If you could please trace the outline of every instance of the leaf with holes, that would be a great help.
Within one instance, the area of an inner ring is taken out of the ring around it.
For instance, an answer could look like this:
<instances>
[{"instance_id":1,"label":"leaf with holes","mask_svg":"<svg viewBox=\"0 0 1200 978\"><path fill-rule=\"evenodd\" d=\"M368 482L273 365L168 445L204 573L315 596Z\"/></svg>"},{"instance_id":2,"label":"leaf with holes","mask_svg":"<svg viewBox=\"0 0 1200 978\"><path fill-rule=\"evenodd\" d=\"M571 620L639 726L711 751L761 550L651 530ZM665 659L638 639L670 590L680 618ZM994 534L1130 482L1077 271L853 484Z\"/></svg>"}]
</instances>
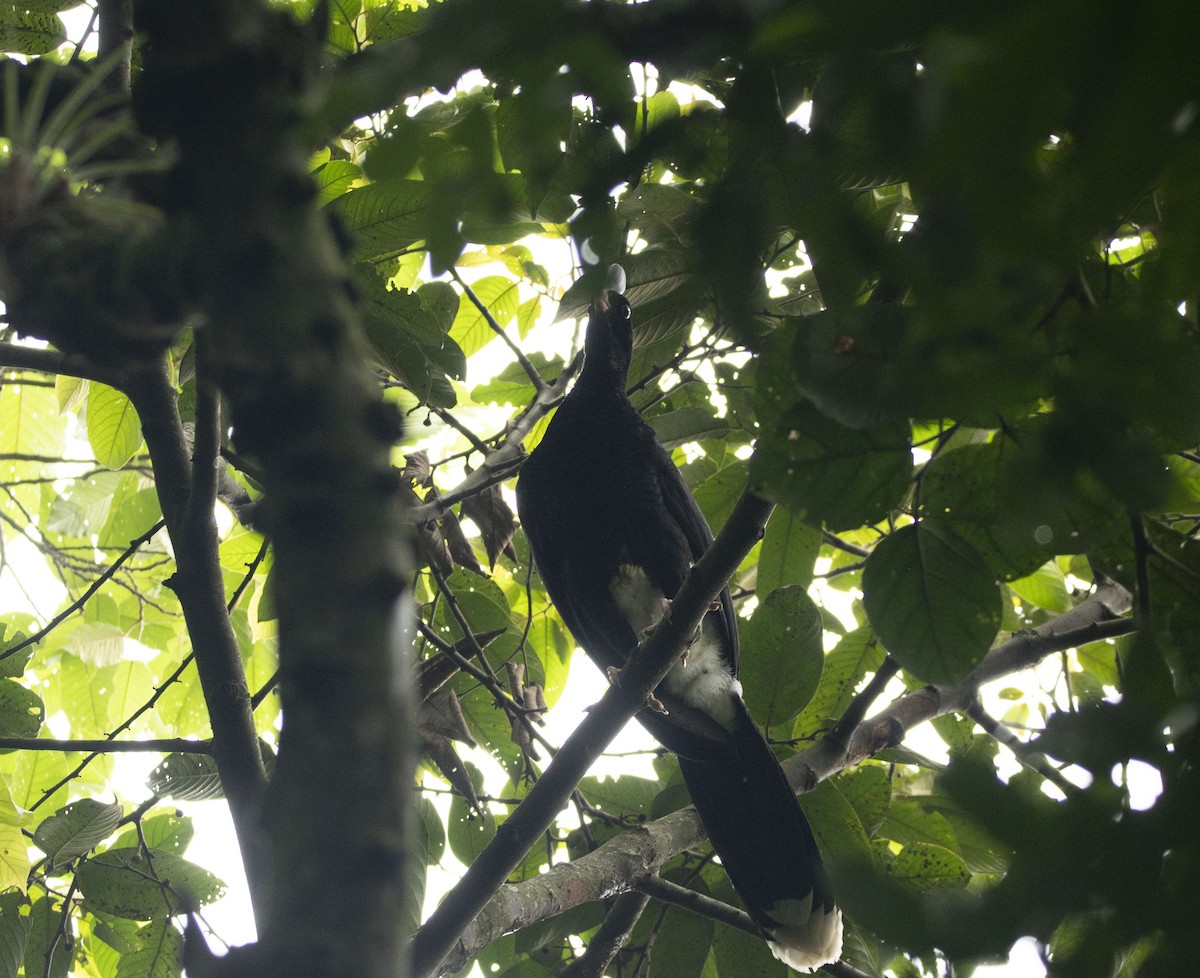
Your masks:
<instances>
[{"instance_id":1,"label":"leaf with holes","mask_svg":"<svg viewBox=\"0 0 1200 978\"><path fill-rule=\"evenodd\" d=\"M76 882L87 903L93 910L128 919L153 920L194 911L220 898L225 893L225 884L206 870L172 853L163 850L113 849L88 859L76 872Z\"/></svg>"},{"instance_id":2,"label":"leaf with holes","mask_svg":"<svg viewBox=\"0 0 1200 978\"><path fill-rule=\"evenodd\" d=\"M898 880L919 893L933 893L964 889L970 881L971 875L961 857L948 849L931 843L915 842L906 846L899 854L885 862L883 867L886 876Z\"/></svg>"},{"instance_id":3,"label":"leaf with holes","mask_svg":"<svg viewBox=\"0 0 1200 978\"><path fill-rule=\"evenodd\" d=\"M12 679L5 679L0 682L0 736L28 738L35 737L42 725L45 709L41 698Z\"/></svg>"},{"instance_id":4,"label":"leaf with holes","mask_svg":"<svg viewBox=\"0 0 1200 978\"><path fill-rule=\"evenodd\" d=\"M998 632L1001 618L1001 596L994 574L980 555L945 525L932 519L897 529L876 546L863 571L864 607L881 641L897 661L912 674L930 683L959 680L984 656Z\"/></svg>"},{"instance_id":5,"label":"leaf with holes","mask_svg":"<svg viewBox=\"0 0 1200 978\"><path fill-rule=\"evenodd\" d=\"M197 801L223 797L223 790L215 762L210 755L175 753L167 756L151 773L147 780L147 787L159 796L174 798L178 800Z\"/></svg>"},{"instance_id":6,"label":"leaf with holes","mask_svg":"<svg viewBox=\"0 0 1200 978\"><path fill-rule=\"evenodd\" d=\"M66 40L63 22L54 14L26 8L33 5L19 4L0 8L0 50L25 55L45 55L53 51Z\"/></svg>"},{"instance_id":7,"label":"leaf with holes","mask_svg":"<svg viewBox=\"0 0 1200 978\"><path fill-rule=\"evenodd\" d=\"M117 967L116 978L178 978L182 971L183 959L183 935L170 920L161 919L139 929L136 934L137 946L122 954Z\"/></svg>"},{"instance_id":8,"label":"leaf with holes","mask_svg":"<svg viewBox=\"0 0 1200 978\"><path fill-rule=\"evenodd\" d=\"M42 821L34 833L33 841L46 855L52 868L63 864L76 857L88 853L113 832L123 816L123 808L119 803L105 804L93 799L83 799L69 805Z\"/></svg>"}]
</instances>

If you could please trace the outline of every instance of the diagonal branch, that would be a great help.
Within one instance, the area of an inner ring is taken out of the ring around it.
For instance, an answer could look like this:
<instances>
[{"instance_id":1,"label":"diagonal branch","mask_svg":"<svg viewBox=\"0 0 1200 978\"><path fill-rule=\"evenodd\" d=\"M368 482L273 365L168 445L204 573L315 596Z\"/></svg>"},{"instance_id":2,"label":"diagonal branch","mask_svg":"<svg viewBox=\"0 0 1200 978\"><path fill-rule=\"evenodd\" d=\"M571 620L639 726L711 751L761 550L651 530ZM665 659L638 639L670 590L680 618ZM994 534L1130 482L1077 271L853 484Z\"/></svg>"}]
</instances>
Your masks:
<instances>
[{"instance_id":1,"label":"diagonal branch","mask_svg":"<svg viewBox=\"0 0 1200 978\"><path fill-rule=\"evenodd\" d=\"M508 347L539 393L548 385L537 369L520 348L508 335L495 318L490 309L479 298L466 281L462 279L456 268L451 266L449 270L451 275L484 318L490 327Z\"/></svg>"},{"instance_id":2,"label":"diagonal branch","mask_svg":"<svg viewBox=\"0 0 1200 978\"><path fill-rule=\"evenodd\" d=\"M87 588L83 594L65 608L41 629L19 642L15 643L0 653L0 661L18 653L40 641L75 612L81 610L86 603L99 589L107 581L146 543L156 535L165 526L165 521L160 520L144 533L130 543L129 547Z\"/></svg>"},{"instance_id":3,"label":"diagonal branch","mask_svg":"<svg viewBox=\"0 0 1200 978\"><path fill-rule=\"evenodd\" d=\"M830 736L784 762L791 783L801 791L903 739L907 731L917 724L949 712L965 712L983 684L1034 665L1049 655L1095 641L1131 633L1135 626L1127 615L1131 595L1117 583L1105 581L1080 605L1035 629L1021 633L994 648L963 682L947 687L930 686L905 694L876 716L864 720L844 739ZM627 831L572 862L559 864L532 880L503 886L466 927L441 971L459 970L481 949L502 936L585 903L626 891L681 851L700 844L707 836L693 808L689 807Z\"/></svg>"},{"instance_id":4,"label":"diagonal branch","mask_svg":"<svg viewBox=\"0 0 1200 978\"><path fill-rule=\"evenodd\" d=\"M647 698L676 660L712 601L759 538L773 505L746 491L742 496L715 542L692 569L673 602L672 613L630 659L622 671L619 683L611 686L563 745L521 804L498 829L495 837L421 928L413 941L413 973L418 976L440 973L440 965L486 905L568 801L573 790L610 741L645 703Z\"/></svg>"},{"instance_id":5,"label":"diagonal branch","mask_svg":"<svg viewBox=\"0 0 1200 978\"><path fill-rule=\"evenodd\" d=\"M443 493L436 499L406 510L404 515L409 522L419 525L440 518L451 507L461 501L513 476L522 464L525 454L522 442L526 435L565 397L567 388L582 362L582 357L576 357L552 383L543 383L532 401L509 427L503 444L487 455L483 463L469 474L459 485Z\"/></svg>"}]
</instances>

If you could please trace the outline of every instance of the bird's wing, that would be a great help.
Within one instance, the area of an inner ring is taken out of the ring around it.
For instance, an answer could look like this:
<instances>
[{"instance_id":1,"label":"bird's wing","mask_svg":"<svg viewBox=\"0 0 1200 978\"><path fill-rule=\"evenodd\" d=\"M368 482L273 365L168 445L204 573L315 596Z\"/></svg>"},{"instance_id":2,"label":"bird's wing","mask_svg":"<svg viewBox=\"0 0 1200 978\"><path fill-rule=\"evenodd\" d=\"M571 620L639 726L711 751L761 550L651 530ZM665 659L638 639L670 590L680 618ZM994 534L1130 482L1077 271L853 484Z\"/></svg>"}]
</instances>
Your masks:
<instances>
[{"instance_id":1,"label":"bird's wing","mask_svg":"<svg viewBox=\"0 0 1200 978\"><path fill-rule=\"evenodd\" d=\"M664 449L656 444L654 470L666 517L679 529L687 543L692 564L700 558L713 541L713 534L699 506L678 469ZM727 586L719 596L721 607L719 612L724 635L723 649L731 671L736 675L739 667L739 646L735 612Z\"/></svg>"},{"instance_id":2,"label":"bird's wing","mask_svg":"<svg viewBox=\"0 0 1200 978\"><path fill-rule=\"evenodd\" d=\"M560 531L579 518L566 504L563 491L550 474L543 473L535 456L527 461L517 486L518 510L537 567L549 595L574 638L596 661L601 668L621 668L638 641L608 590L608 582L594 573L594 562L587 553L578 553L578 544Z\"/></svg>"}]
</instances>

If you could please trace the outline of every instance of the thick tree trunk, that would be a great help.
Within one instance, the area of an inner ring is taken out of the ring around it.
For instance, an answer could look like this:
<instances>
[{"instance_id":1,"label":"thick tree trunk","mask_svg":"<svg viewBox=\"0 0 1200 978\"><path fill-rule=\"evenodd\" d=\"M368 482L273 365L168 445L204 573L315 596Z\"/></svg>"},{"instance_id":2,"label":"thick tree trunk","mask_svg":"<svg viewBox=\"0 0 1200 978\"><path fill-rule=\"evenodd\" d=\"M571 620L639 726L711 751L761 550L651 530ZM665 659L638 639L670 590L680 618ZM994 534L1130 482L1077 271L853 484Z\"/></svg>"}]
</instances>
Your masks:
<instances>
[{"instance_id":1,"label":"thick tree trunk","mask_svg":"<svg viewBox=\"0 0 1200 978\"><path fill-rule=\"evenodd\" d=\"M275 548L274 593L279 618L283 722L279 760L265 810L271 849L267 906L252 969L261 974L396 976L405 973L402 940L404 817L413 775L410 755L409 550L388 449L400 430L398 418L383 406L360 345L355 311L337 238L315 205L306 167L308 149L297 136L300 109L320 41L283 14L246 0L195 2L152 0L138 6L138 26L147 38L145 69L135 97L144 126L180 147L173 183L179 233L188 235L208 332L198 370L218 383L230 403L236 448L262 466L266 490L261 520Z\"/></svg>"}]
</instances>

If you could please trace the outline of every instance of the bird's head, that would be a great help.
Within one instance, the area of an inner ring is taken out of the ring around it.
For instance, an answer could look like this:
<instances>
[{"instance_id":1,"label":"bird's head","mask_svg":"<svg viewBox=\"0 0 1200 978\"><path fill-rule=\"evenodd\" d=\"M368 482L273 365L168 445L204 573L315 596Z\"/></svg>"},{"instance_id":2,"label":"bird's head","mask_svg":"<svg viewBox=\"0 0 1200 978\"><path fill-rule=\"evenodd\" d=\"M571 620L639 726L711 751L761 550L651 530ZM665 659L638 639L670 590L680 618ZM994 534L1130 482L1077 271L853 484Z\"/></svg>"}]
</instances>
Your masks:
<instances>
[{"instance_id":1,"label":"bird's head","mask_svg":"<svg viewBox=\"0 0 1200 978\"><path fill-rule=\"evenodd\" d=\"M632 353L632 320L630 303L622 293L624 285L624 271L615 264L609 271L609 282L590 306L585 344L586 356L585 364L617 372L623 380L628 370Z\"/></svg>"}]
</instances>

